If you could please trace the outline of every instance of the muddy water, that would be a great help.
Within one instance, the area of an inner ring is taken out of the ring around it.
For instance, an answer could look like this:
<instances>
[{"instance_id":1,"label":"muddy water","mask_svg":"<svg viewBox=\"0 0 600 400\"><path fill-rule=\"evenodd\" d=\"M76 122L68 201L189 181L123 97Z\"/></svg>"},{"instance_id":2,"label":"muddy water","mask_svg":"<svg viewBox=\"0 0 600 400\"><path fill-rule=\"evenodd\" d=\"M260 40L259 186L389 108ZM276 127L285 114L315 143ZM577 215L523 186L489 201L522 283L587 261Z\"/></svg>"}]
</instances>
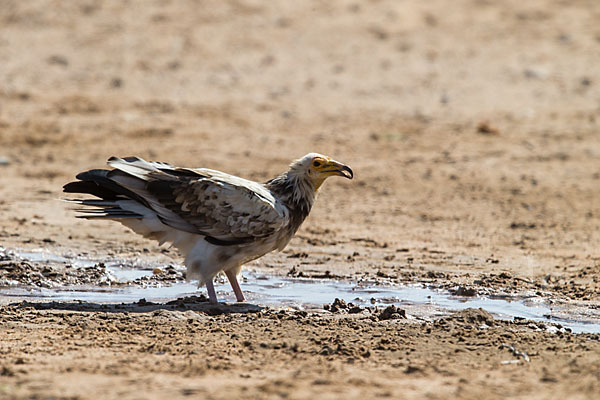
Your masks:
<instances>
[{"instance_id":1,"label":"muddy water","mask_svg":"<svg viewBox=\"0 0 600 400\"><path fill-rule=\"evenodd\" d=\"M362 306L380 307L390 305L402 306L412 318L427 320L446 315L451 311L469 308L482 308L502 319L525 319L539 322L559 324L575 332L600 332L600 307L596 304L561 301L535 296L455 296L445 291L422 285L395 285L372 281L351 282L326 279L300 279L266 275L255 271L244 272L242 286L250 303L267 306L300 309L322 309L323 304L330 304L337 298ZM0 301L20 298L61 301L79 301L99 303L135 302L141 299L156 302L167 301L204 292L193 282L186 282L181 279L170 282L147 280L153 276L154 265L131 260L119 260L105 264L105 268L110 277L102 286L92 285L61 286L49 288L15 285L0 287ZM52 265L61 264L81 268L97 265L99 261L77 257L67 257L41 252L22 252L11 255L28 262ZM223 279L215 283L219 299L230 302L236 301L229 286ZM559 329L550 324L547 329ZM181 273L183 266L175 266Z\"/></svg>"}]
</instances>

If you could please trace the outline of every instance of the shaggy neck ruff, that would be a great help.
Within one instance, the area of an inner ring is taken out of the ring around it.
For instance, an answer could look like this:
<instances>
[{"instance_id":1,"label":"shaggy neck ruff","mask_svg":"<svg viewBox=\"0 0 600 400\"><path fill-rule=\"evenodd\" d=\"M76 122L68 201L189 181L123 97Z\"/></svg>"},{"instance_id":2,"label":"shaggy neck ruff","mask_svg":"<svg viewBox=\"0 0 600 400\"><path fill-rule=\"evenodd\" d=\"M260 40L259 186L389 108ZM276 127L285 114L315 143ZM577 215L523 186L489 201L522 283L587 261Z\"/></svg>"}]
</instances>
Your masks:
<instances>
[{"instance_id":1,"label":"shaggy neck ruff","mask_svg":"<svg viewBox=\"0 0 600 400\"><path fill-rule=\"evenodd\" d=\"M270 180L265 184L268 189L277 196L290 211L291 213L293 229L295 231L301 224L308 215L315 200L316 194L314 185L305 173L299 173L292 168L287 172Z\"/></svg>"}]
</instances>

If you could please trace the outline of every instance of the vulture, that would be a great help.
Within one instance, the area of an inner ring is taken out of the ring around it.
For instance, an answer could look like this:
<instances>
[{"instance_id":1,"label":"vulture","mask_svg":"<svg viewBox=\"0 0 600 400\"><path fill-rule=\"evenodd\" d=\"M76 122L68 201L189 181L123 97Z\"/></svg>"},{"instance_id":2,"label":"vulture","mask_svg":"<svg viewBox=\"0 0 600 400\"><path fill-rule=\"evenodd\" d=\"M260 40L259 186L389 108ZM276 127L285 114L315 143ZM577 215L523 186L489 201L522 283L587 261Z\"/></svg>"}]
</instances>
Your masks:
<instances>
[{"instance_id":1,"label":"vulture","mask_svg":"<svg viewBox=\"0 0 600 400\"><path fill-rule=\"evenodd\" d=\"M239 303L245 299L237 279L243 265L272 251L284 249L310 212L320 187L329 176L338 176L353 179L351 168L324 155L311 153L291 163L287 171L263 183L256 182L215 170L202 168L182 168L159 162L148 162L138 157L110 158L107 163L113 169L93 169L76 175L77 180L64 185L63 192L91 195L95 198L67 200L78 204L79 218L116 220L135 232L160 243L171 243L185 258L187 280L198 280L199 286L206 285L210 302L218 303L212 279L220 272L225 272Z\"/></svg>"}]
</instances>

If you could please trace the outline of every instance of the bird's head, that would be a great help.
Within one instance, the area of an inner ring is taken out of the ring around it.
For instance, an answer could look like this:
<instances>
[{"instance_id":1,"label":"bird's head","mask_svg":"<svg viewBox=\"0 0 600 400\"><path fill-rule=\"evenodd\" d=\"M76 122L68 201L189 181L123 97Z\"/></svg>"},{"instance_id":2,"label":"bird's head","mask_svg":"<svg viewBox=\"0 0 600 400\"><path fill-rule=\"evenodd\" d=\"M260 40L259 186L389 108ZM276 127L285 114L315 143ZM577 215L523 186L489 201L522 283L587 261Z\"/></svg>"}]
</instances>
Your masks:
<instances>
[{"instance_id":1,"label":"bird's head","mask_svg":"<svg viewBox=\"0 0 600 400\"><path fill-rule=\"evenodd\" d=\"M290 173L309 180L313 185L316 192L323 182L330 176L341 176L349 179L353 179L353 171L347 166L334 160L329 157L316 153L310 153L293 162L290 167Z\"/></svg>"}]
</instances>

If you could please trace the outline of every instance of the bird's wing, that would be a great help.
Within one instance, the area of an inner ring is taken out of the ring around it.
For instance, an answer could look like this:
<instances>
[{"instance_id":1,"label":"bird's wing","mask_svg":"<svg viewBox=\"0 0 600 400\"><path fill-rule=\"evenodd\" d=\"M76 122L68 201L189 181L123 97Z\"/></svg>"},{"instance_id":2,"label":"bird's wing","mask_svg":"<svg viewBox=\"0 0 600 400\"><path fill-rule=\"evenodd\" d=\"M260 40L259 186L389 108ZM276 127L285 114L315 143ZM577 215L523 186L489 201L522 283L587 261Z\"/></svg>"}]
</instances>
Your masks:
<instances>
[{"instance_id":1,"label":"bird's wing","mask_svg":"<svg viewBox=\"0 0 600 400\"><path fill-rule=\"evenodd\" d=\"M120 172L124 172L127 176L121 176L117 173L112 179L131 190L144 199L166 225L206 236L209 242L220 245L228 245L248 243L271 235L286 226L289 221L289 212L264 186L258 183L213 170L175 168L167 164L151 163L135 158L113 159L108 163Z\"/></svg>"}]
</instances>

